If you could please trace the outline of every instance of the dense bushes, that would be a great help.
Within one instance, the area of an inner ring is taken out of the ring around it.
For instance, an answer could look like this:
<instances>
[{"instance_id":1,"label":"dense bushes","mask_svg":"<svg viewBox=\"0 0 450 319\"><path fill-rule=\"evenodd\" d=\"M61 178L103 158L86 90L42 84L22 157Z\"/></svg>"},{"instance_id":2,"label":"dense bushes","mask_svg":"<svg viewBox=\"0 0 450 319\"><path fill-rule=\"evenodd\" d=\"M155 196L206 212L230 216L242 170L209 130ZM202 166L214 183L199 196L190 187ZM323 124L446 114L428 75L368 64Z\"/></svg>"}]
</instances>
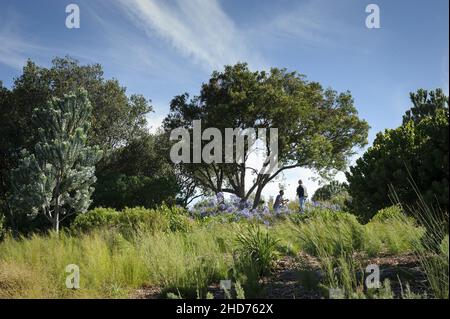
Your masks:
<instances>
[{"instance_id":1,"label":"dense bushes","mask_svg":"<svg viewBox=\"0 0 450 319\"><path fill-rule=\"evenodd\" d=\"M350 197L347 190L347 184L336 181L331 181L330 183L326 184L321 187L317 189L312 198L312 202L325 202L340 207L340 209L344 209L349 202L350 201Z\"/></svg>"},{"instance_id":2,"label":"dense bushes","mask_svg":"<svg viewBox=\"0 0 450 319\"><path fill-rule=\"evenodd\" d=\"M144 176L130 176L123 174L114 174L107 176L101 176L97 182L95 191L93 195L93 201L96 206L106 206L118 209L122 209L127 206L131 207L142 206L150 208L155 207L165 201L170 204L175 203L175 199L178 188L176 181L172 176L155 178Z\"/></svg>"},{"instance_id":3,"label":"dense bushes","mask_svg":"<svg viewBox=\"0 0 450 319\"><path fill-rule=\"evenodd\" d=\"M411 96L413 106L404 117L402 125L395 129L389 129L377 134L373 144L346 174L349 185L348 190L352 200L351 205L353 212L368 220L380 209L391 204L393 189L395 193L395 200L400 202L404 205L415 205L418 200L417 191L428 204L443 207L448 207L449 182L449 119L448 98L441 89L429 92L421 90ZM416 185L416 190L412 185L412 179Z\"/></svg>"},{"instance_id":4,"label":"dense bushes","mask_svg":"<svg viewBox=\"0 0 450 319\"><path fill-rule=\"evenodd\" d=\"M156 209L146 209L141 207L131 208L126 208L120 212L110 208L96 208L84 214L78 216L73 222L71 227L72 231L79 232L88 232L95 229L106 228L115 228L122 234L128 237L139 231L155 232L158 231L186 231L190 229L193 223L183 208L175 207L170 207L163 205Z\"/></svg>"},{"instance_id":5,"label":"dense bushes","mask_svg":"<svg viewBox=\"0 0 450 319\"><path fill-rule=\"evenodd\" d=\"M405 218L406 217L403 212L401 207L398 205L393 205L379 210L371 220L373 222L386 222L390 220L401 219Z\"/></svg>"}]
</instances>

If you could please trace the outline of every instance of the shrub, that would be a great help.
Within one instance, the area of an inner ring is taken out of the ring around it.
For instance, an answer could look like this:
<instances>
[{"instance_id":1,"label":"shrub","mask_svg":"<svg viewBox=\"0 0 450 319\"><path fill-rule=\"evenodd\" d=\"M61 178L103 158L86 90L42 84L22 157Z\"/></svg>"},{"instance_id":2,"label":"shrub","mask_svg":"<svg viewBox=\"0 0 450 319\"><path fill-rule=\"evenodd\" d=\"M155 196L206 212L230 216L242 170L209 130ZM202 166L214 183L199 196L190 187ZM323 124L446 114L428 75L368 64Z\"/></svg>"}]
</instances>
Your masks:
<instances>
[{"instance_id":1,"label":"shrub","mask_svg":"<svg viewBox=\"0 0 450 319\"><path fill-rule=\"evenodd\" d=\"M148 209L140 207L131 208L127 208L119 212L113 209L107 208L96 208L82 215L77 216L72 225L72 229L76 232L87 232L101 228L117 228L121 234L128 238L140 231L148 232L163 231L187 231L191 229L193 223L184 210L178 207L170 207L163 205L157 209Z\"/></svg>"},{"instance_id":2,"label":"shrub","mask_svg":"<svg viewBox=\"0 0 450 319\"><path fill-rule=\"evenodd\" d=\"M141 207L136 207L134 208L126 208L121 212L117 216L115 220L115 226L119 229L120 233L125 235L128 239L139 231L143 231L147 232L152 233L159 231L166 231L170 229L169 219L158 211L146 209Z\"/></svg>"},{"instance_id":3,"label":"shrub","mask_svg":"<svg viewBox=\"0 0 450 319\"><path fill-rule=\"evenodd\" d=\"M83 232L87 232L97 228L101 228L108 227L113 225L115 219L119 213L115 209L105 208L100 207L89 211L87 213L78 215L73 222L71 226L72 229L78 231Z\"/></svg>"},{"instance_id":4,"label":"shrub","mask_svg":"<svg viewBox=\"0 0 450 319\"><path fill-rule=\"evenodd\" d=\"M179 231L186 232L192 229L194 223L192 219L188 215L187 211L183 208L179 206L172 206L170 207L164 204L158 208L157 211L168 218L170 230L173 231Z\"/></svg>"}]
</instances>

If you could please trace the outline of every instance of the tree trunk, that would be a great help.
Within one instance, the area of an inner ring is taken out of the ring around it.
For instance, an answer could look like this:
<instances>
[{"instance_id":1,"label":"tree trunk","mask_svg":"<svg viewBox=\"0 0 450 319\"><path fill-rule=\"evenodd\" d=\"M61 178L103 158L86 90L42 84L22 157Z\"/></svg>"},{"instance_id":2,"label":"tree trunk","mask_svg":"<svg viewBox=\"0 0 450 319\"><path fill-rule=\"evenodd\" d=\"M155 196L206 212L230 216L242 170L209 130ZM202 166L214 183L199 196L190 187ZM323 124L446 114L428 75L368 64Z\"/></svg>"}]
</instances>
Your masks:
<instances>
[{"instance_id":1,"label":"tree trunk","mask_svg":"<svg viewBox=\"0 0 450 319\"><path fill-rule=\"evenodd\" d=\"M59 234L59 229L60 223L59 216L59 212L55 212L55 216L53 220L53 227L57 234Z\"/></svg>"},{"instance_id":2,"label":"tree trunk","mask_svg":"<svg viewBox=\"0 0 450 319\"><path fill-rule=\"evenodd\" d=\"M7 208L10 225L12 229L12 233L14 238L19 238L19 228L17 223L16 222L15 218L14 213L7 199L5 201Z\"/></svg>"},{"instance_id":3,"label":"tree trunk","mask_svg":"<svg viewBox=\"0 0 450 319\"><path fill-rule=\"evenodd\" d=\"M254 200L252 209L256 209L258 206L260 201L263 188L264 187L258 186L257 191L256 191Z\"/></svg>"}]
</instances>

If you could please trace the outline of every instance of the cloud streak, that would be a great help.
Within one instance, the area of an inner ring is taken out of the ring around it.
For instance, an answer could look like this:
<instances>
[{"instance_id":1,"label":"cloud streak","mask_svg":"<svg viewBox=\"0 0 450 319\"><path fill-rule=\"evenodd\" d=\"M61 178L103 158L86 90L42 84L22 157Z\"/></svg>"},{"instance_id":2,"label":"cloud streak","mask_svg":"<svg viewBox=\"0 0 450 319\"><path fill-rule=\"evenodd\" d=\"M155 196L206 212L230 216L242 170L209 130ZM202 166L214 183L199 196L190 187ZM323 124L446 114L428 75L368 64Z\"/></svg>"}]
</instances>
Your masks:
<instances>
[{"instance_id":1,"label":"cloud streak","mask_svg":"<svg viewBox=\"0 0 450 319\"><path fill-rule=\"evenodd\" d=\"M296 2L288 7L286 7L275 13L272 19L265 24L256 28L252 33L262 33L265 35L264 40L269 39L273 41L280 40L290 43L295 43L298 47L313 48L333 48L352 47L352 49L358 48L364 37L365 28L363 19L358 25L348 19L354 13L355 9L354 2L342 0L338 3L325 0L305 0ZM352 9L352 14L347 13ZM362 5L361 9L362 13L364 8Z\"/></svg>"},{"instance_id":2,"label":"cloud streak","mask_svg":"<svg viewBox=\"0 0 450 319\"><path fill-rule=\"evenodd\" d=\"M2 18L2 22L0 32L0 63L5 65L14 69L21 69L23 66L29 52L38 49L36 46L26 42L19 36L16 25L17 25L20 18L16 13L10 10L7 10Z\"/></svg>"},{"instance_id":3,"label":"cloud streak","mask_svg":"<svg viewBox=\"0 0 450 319\"><path fill-rule=\"evenodd\" d=\"M177 0L170 5L163 1L145 0L119 0L119 5L136 26L147 33L150 38L157 36L163 39L186 58L192 59L195 63L200 64L206 69L215 69L223 67L223 65L235 63L239 61L246 61L253 62L258 59L255 54L251 54L244 36L236 27L234 23L221 8L217 0L191 0L187 1Z\"/></svg>"}]
</instances>

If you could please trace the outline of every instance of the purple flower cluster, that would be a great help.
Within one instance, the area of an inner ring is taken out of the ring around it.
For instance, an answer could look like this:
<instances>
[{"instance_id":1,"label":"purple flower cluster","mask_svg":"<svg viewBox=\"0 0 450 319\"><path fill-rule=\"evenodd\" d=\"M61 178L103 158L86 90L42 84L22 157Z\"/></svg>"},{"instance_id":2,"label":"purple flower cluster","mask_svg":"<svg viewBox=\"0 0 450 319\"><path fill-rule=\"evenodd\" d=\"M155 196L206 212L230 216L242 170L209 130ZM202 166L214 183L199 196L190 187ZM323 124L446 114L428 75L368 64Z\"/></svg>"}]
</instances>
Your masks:
<instances>
[{"instance_id":1,"label":"purple flower cluster","mask_svg":"<svg viewBox=\"0 0 450 319\"><path fill-rule=\"evenodd\" d=\"M196 204L191 211L191 214L198 217L203 218L218 216L227 217L228 220L238 221L241 220L257 221L268 225L274 220L275 214L269 210L269 207L265 206L259 207L255 209L252 209L252 201L242 199L235 195L231 195L229 199L225 199L224 194L219 192L216 197L210 198ZM283 211L280 211L279 214L289 214L290 212L287 208Z\"/></svg>"}]
</instances>

